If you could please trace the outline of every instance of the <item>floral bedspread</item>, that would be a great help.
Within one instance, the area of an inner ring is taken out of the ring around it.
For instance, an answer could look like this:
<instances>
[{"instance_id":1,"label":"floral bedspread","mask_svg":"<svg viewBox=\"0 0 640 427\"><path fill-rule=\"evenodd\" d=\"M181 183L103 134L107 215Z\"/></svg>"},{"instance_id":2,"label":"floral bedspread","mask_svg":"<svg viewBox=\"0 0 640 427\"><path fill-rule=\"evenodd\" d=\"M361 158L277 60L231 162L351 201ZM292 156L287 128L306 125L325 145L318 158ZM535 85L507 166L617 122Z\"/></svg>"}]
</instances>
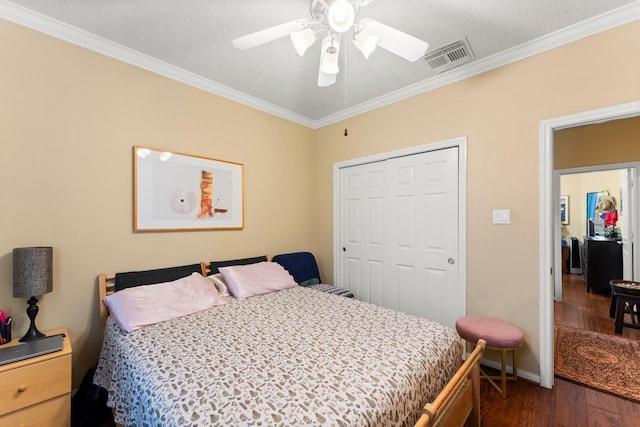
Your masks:
<instances>
[{"instance_id":1,"label":"floral bedspread","mask_svg":"<svg viewBox=\"0 0 640 427\"><path fill-rule=\"evenodd\" d=\"M229 297L229 304L144 328L129 334L123 333L113 320L109 318L94 382L109 391L108 405L116 408L116 422L129 426L394 426L413 425L423 404L435 397L462 362L462 346L456 332L437 323L359 301L299 287L239 301Z\"/></svg>"}]
</instances>

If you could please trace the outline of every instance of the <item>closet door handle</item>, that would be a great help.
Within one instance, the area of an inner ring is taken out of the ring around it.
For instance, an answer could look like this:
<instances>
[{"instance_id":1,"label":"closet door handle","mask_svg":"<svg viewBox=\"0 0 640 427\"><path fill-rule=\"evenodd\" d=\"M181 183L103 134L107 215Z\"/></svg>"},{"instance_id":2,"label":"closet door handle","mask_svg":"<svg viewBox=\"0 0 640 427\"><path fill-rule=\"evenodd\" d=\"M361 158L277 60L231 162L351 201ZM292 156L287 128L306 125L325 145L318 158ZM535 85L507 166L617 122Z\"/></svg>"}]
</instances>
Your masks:
<instances>
[{"instance_id":1,"label":"closet door handle","mask_svg":"<svg viewBox=\"0 0 640 427\"><path fill-rule=\"evenodd\" d=\"M455 264L455 260L452 258L448 258L448 263L452 265Z\"/></svg>"}]
</instances>

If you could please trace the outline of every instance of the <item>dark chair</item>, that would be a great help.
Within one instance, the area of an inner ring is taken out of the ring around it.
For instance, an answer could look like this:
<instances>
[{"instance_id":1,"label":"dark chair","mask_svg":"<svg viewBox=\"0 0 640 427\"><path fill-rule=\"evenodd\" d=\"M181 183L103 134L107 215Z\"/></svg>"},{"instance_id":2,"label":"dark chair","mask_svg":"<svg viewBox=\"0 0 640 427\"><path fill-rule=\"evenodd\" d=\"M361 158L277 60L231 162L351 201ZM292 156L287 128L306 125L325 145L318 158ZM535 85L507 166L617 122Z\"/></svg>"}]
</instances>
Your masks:
<instances>
[{"instance_id":1,"label":"dark chair","mask_svg":"<svg viewBox=\"0 0 640 427\"><path fill-rule=\"evenodd\" d=\"M354 296L349 290L330 285L322 284L319 271L315 257L309 252L298 252L275 255L271 260L281 265L294 277L294 279L300 286L307 287L321 291L345 297L353 298Z\"/></svg>"},{"instance_id":2,"label":"dark chair","mask_svg":"<svg viewBox=\"0 0 640 427\"><path fill-rule=\"evenodd\" d=\"M612 292L611 299L610 316L615 318L615 326L614 330L616 334L622 334L623 327L640 329L640 282L636 282L625 280L611 280L610 285ZM625 315L629 314L630 322L625 322Z\"/></svg>"}]
</instances>

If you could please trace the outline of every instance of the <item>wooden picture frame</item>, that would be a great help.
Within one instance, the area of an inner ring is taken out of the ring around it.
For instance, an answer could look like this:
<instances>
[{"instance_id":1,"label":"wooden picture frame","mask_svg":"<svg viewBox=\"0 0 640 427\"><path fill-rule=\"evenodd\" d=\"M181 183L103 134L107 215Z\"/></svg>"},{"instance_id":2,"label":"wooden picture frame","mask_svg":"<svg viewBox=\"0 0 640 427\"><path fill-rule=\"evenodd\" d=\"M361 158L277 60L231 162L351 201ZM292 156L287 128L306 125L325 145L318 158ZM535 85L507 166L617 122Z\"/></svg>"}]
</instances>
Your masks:
<instances>
[{"instance_id":1,"label":"wooden picture frame","mask_svg":"<svg viewBox=\"0 0 640 427\"><path fill-rule=\"evenodd\" d=\"M181 153L169 152L145 147L133 146L134 168L134 232L159 231L212 230L225 229L242 229L244 225L244 217L243 164Z\"/></svg>"},{"instance_id":2,"label":"wooden picture frame","mask_svg":"<svg viewBox=\"0 0 640 427\"><path fill-rule=\"evenodd\" d=\"M569 223L569 196L567 195L564 195L560 196L560 214L561 224L566 225L570 224Z\"/></svg>"}]
</instances>

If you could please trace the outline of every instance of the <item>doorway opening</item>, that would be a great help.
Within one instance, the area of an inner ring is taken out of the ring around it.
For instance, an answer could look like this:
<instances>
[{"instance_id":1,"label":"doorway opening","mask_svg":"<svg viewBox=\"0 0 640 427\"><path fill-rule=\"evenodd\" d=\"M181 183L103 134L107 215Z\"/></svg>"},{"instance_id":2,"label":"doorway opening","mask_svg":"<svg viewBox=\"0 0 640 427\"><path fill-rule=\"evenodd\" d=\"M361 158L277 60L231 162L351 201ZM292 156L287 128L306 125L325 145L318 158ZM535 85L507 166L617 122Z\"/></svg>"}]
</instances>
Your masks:
<instances>
[{"instance_id":1,"label":"doorway opening","mask_svg":"<svg viewBox=\"0 0 640 427\"><path fill-rule=\"evenodd\" d=\"M595 333L600 336L615 335L614 319L611 315L611 302L609 281L613 279L633 280L633 231L635 212L633 208L636 204L632 185L638 168L635 164L628 167L617 165L604 165L556 171L559 175L559 189L565 210L561 212L561 233L562 243L558 243L563 254L562 265L555 268L555 280L554 327L567 331L578 330ZM628 340L640 340L640 330L625 328L619 337ZM554 370L563 369L565 375L571 375L564 362L554 361ZM565 340L555 342L555 354L563 354ZM581 384L583 378L578 375L564 377ZM595 346L606 345L597 340ZM589 358L586 364L593 364Z\"/></svg>"},{"instance_id":2,"label":"doorway opening","mask_svg":"<svg viewBox=\"0 0 640 427\"><path fill-rule=\"evenodd\" d=\"M637 163L590 166L554 171L557 176L561 216L559 236L556 240L561 247L556 247L554 273L554 302L563 301L563 281L565 273L587 275L587 259L585 245L587 240L613 240L621 248L615 250L616 256L609 262L617 267L613 279L621 279L632 280L636 275L637 267L633 262L633 241L636 212L636 201L633 185L639 168ZM608 283L601 283L603 278L593 276L604 261L598 258L595 270L591 270L592 279L587 287L587 291L604 289L605 293L609 290ZM607 212L597 209L597 205L600 200L612 204Z\"/></svg>"},{"instance_id":3,"label":"doorway opening","mask_svg":"<svg viewBox=\"0 0 640 427\"><path fill-rule=\"evenodd\" d=\"M555 266L560 264L560 255L557 248L559 240L560 220L560 201L558 175L554 173L554 135L556 131L564 129L640 116L640 101L571 115L540 122L540 190L539 194L540 218L540 256L539 260L540 298L540 385L547 388L552 388L554 381L553 344L554 316L554 288Z\"/></svg>"}]
</instances>

